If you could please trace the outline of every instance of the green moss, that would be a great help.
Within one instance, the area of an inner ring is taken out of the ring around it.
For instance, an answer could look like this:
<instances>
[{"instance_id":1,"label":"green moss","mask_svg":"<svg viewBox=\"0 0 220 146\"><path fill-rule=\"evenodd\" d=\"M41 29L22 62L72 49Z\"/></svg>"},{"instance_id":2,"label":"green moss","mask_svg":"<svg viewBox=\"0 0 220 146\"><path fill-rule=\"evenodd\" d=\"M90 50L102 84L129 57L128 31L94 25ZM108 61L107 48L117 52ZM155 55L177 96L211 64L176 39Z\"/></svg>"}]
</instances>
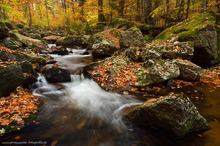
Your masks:
<instances>
[{"instance_id":1,"label":"green moss","mask_svg":"<svg viewBox=\"0 0 220 146\"><path fill-rule=\"evenodd\" d=\"M108 24L108 27L119 28L124 26L129 27L131 26L131 22L128 21L128 20L121 18L116 18Z\"/></svg>"},{"instance_id":2,"label":"green moss","mask_svg":"<svg viewBox=\"0 0 220 146\"><path fill-rule=\"evenodd\" d=\"M153 79L152 78L148 72L148 71L142 68L138 69L135 73L138 78L138 81L140 86L144 86L149 85L153 83Z\"/></svg>"},{"instance_id":3,"label":"green moss","mask_svg":"<svg viewBox=\"0 0 220 146\"><path fill-rule=\"evenodd\" d=\"M214 14L208 12L206 13L199 14L189 19L183 21L165 30L155 38L157 39L166 40L170 39L174 36L179 36L181 40L184 40L197 37L199 31L205 28L209 25L214 25L216 21Z\"/></svg>"},{"instance_id":4,"label":"green moss","mask_svg":"<svg viewBox=\"0 0 220 146\"><path fill-rule=\"evenodd\" d=\"M133 27L128 30L136 31L140 31L140 29L136 27Z\"/></svg>"}]
</instances>

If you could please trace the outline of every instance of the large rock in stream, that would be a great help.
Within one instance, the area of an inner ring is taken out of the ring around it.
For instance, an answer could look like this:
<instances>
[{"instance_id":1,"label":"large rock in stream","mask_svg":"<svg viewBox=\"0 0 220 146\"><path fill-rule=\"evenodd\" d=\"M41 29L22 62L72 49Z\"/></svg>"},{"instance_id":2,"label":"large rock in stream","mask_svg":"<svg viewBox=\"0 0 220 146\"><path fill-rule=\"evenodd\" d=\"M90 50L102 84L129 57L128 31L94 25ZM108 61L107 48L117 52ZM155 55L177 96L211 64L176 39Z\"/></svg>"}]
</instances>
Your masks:
<instances>
[{"instance_id":1,"label":"large rock in stream","mask_svg":"<svg viewBox=\"0 0 220 146\"><path fill-rule=\"evenodd\" d=\"M219 20L216 19L216 15L212 13L206 13L198 14L197 16L190 18L179 23L165 30L155 38L158 40L169 40L173 37L178 37L180 42L185 41L192 41L194 44L194 54L192 60L195 63L201 66L210 66L215 64L219 62L220 60L220 28L217 24Z\"/></svg>"},{"instance_id":2,"label":"large rock in stream","mask_svg":"<svg viewBox=\"0 0 220 146\"><path fill-rule=\"evenodd\" d=\"M79 35L80 36L76 35L71 36L63 37L57 39L56 41L56 45L59 46L71 47L72 46L81 46L86 48L88 45L88 41L86 37Z\"/></svg>"},{"instance_id":3,"label":"large rock in stream","mask_svg":"<svg viewBox=\"0 0 220 146\"><path fill-rule=\"evenodd\" d=\"M0 79L1 77L0 84L0 97L9 95L12 91L14 91L18 86L23 85L28 85L32 83L37 81L37 79L36 79L38 75L36 71L33 69L32 65L28 62L16 62L10 61L12 62L5 62L7 63L1 62L0 65Z\"/></svg>"},{"instance_id":4,"label":"large rock in stream","mask_svg":"<svg viewBox=\"0 0 220 146\"><path fill-rule=\"evenodd\" d=\"M183 94L171 94L166 96L165 96L158 99L148 101L132 110L129 114L125 116L126 118L127 119L131 121L136 125L144 127L148 129L156 129L162 131L178 138L181 138L188 135L195 134L201 132L206 131L210 129L210 127L205 118L201 116L194 104L192 103L188 97Z\"/></svg>"},{"instance_id":5,"label":"large rock in stream","mask_svg":"<svg viewBox=\"0 0 220 146\"><path fill-rule=\"evenodd\" d=\"M48 82L53 83L68 82L72 81L71 80L70 72L67 70L57 67L51 67L53 68L45 69L43 72L45 77Z\"/></svg>"}]
</instances>

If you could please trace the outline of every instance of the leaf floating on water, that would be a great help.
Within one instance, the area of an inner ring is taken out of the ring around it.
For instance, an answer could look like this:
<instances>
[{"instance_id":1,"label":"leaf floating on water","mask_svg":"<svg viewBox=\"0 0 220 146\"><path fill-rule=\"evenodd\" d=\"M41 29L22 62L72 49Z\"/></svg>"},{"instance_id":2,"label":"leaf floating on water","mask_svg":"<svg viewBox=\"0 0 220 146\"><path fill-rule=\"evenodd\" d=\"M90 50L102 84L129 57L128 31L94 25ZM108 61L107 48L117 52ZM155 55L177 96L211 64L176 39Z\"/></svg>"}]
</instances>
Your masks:
<instances>
[{"instance_id":1,"label":"leaf floating on water","mask_svg":"<svg viewBox=\"0 0 220 146\"><path fill-rule=\"evenodd\" d=\"M85 120L84 120L75 128L79 129L82 129L85 125L87 122L86 118Z\"/></svg>"},{"instance_id":2,"label":"leaf floating on water","mask_svg":"<svg viewBox=\"0 0 220 146\"><path fill-rule=\"evenodd\" d=\"M55 145L59 142L57 140L54 140L51 142L51 146L57 146Z\"/></svg>"},{"instance_id":3,"label":"leaf floating on water","mask_svg":"<svg viewBox=\"0 0 220 146\"><path fill-rule=\"evenodd\" d=\"M17 135L19 136L15 136L14 139L17 140L21 139L21 136Z\"/></svg>"}]
</instances>

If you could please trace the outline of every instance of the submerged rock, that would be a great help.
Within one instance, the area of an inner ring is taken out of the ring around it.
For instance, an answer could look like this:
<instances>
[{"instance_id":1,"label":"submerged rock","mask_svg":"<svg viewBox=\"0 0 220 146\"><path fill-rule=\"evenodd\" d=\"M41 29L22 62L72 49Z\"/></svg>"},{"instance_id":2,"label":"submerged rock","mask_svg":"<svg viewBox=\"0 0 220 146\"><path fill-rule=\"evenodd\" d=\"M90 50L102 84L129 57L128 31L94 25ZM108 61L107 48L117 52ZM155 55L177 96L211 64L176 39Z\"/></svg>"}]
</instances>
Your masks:
<instances>
[{"instance_id":1,"label":"submerged rock","mask_svg":"<svg viewBox=\"0 0 220 146\"><path fill-rule=\"evenodd\" d=\"M196 107L195 106L186 95L182 94L172 94L165 96L158 99L152 100L146 102L142 105L132 110L129 114L125 116L125 118L131 121L136 125L144 127L148 129L155 129L162 130L167 133L176 137L181 138L188 135L198 133L209 130L211 128L210 127L205 118L201 116Z\"/></svg>"},{"instance_id":2,"label":"submerged rock","mask_svg":"<svg viewBox=\"0 0 220 146\"><path fill-rule=\"evenodd\" d=\"M47 69L43 71L45 77L48 82L53 83L68 82L72 81L71 80L70 72L67 70L60 68L56 67L52 67L52 68Z\"/></svg>"}]
</instances>

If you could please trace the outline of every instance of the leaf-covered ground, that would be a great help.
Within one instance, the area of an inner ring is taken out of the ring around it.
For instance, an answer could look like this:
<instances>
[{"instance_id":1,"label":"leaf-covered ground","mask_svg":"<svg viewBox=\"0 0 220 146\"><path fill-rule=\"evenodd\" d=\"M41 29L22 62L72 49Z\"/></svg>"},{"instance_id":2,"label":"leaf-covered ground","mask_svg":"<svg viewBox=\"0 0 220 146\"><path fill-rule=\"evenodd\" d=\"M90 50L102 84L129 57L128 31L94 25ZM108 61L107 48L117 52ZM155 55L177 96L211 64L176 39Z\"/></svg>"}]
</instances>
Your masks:
<instances>
[{"instance_id":1,"label":"leaf-covered ground","mask_svg":"<svg viewBox=\"0 0 220 146\"><path fill-rule=\"evenodd\" d=\"M24 122L34 114L36 114L38 107L40 103L38 98L30 93L28 90L21 87L18 87L16 91L16 93L11 93L10 96L0 98L0 127L3 128L8 128L8 126L10 126L9 128L14 128L17 126L23 127L22 126L26 123Z\"/></svg>"}]
</instances>

